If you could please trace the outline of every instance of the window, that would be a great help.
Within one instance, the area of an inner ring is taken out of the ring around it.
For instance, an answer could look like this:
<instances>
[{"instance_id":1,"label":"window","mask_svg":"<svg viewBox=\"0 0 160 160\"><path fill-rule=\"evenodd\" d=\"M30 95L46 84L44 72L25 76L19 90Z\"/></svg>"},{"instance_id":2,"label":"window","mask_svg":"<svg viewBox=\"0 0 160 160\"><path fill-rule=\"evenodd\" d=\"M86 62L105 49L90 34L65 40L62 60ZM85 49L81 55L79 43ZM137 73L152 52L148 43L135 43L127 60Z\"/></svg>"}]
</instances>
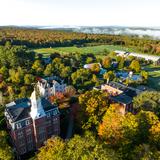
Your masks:
<instances>
[{"instance_id":1,"label":"window","mask_svg":"<svg viewBox=\"0 0 160 160\"><path fill-rule=\"evenodd\" d=\"M52 135L53 134L53 130L52 127L48 127L48 135Z\"/></svg>"},{"instance_id":2,"label":"window","mask_svg":"<svg viewBox=\"0 0 160 160\"><path fill-rule=\"evenodd\" d=\"M21 128L21 126L22 128L21 123L17 123L16 125L17 129Z\"/></svg>"},{"instance_id":3,"label":"window","mask_svg":"<svg viewBox=\"0 0 160 160\"><path fill-rule=\"evenodd\" d=\"M26 146L28 147L28 151L31 151L33 149L33 145L34 144L30 143Z\"/></svg>"},{"instance_id":4,"label":"window","mask_svg":"<svg viewBox=\"0 0 160 160\"><path fill-rule=\"evenodd\" d=\"M21 147L20 149L20 153L23 154L26 152L26 147Z\"/></svg>"},{"instance_id":5,"label":"window","mask_svg":"<svg viewBox=\"0 0 160 160\"><path fill-rule=\"evenodd\" d=\"M16 134L18 135L18 139L22 138L24 134L23 135L23 131L20 131Z\"/></svg>"},{"instance_id":6,"label":"window","mask_svg":"<svg viewBox=\"0 0 160 160\"><path fill-rule=\"evenodd\" d=\"M25 144L25 140L22 136L20 139L18 139L19 146L24 146Z\"/></svg>"},{"instance_id":7,"label":"window","mask_svg":"<svg viewBox=\"0 0 160 160\"><path fill-rule=\"evenodd\" d=\"M26 125L29 125L30 123L30 121L28 120L26 120Z\"/></svg>"},{"instance_id":8,"label":"window","mask_svg":"<svg viewBox=\"0 0 160 160\"><path fill-rule=\"evenodd\" d=\"M31 128L27 128L29 129L26 129L26 135L30 135L32 133L32 129Z\"/></svg>"},{"instance_id":9,"label":"window","mask_svg":"<svg viewBox=\"0 0 160 160\"><path fill-rule=\"evenodd\" d=\"M46 136L44 131L43 133L39 134L38 138L39 136L39 141L41 142L45 141Z\"/></svg>"},{"instance_id":10,"label":"window","mask_svg":"<svg viewBox=\"0 0 160 160\"><path fill-rule=\"evenodd\" d=\"M33 141L32 136L33 135L28 135L26 139L27 139L27 143L31 143Z\"/></svg>"},{"instance_id":11,"label":"window","mask_svg":"<svg viewBox=\"0 0 160 160\"><path fill-rule=\"evenodd\" d=\"M57 114L57 110L54 110L53 113L53 115L56 115Z\"/></svg>"},{"instance_id":12,"label":"window","mask_svg":"<svg viewBox=\"0 0 160 160\"><path fill-rule=\"evenodd\" d=\"M53 124L56 124L58 122L58 118L54 118L53 120Z\"/></svg>"},{"instance_id":13,"label":"window","mask_svg":"<svg viewBox=\"0 0 160 160\"><path fill-rule=\"evenodd\" d=\"M53 123L51 122L53 121L49 120L47 121L46 122L47 126L49 126Z\"/></svg>"},{"instance_id":14,"label":"window","mask_svg":"<svg viewBox=\"0 0 160 160\"><path fill-rule=\"evenodd\" d=\"M59 134L59 128L54 128L54 134L57 135Z\"/></svg>"},{"instance_id":15,"label":"window","mask_svg":"<svg viewBox=\"0 0 160 160\"><path fill-rule=\"evenodd\" d=\"M51 117L50 116L50 112L48 113L47 114L47 118Z\"/></svg>"}]
</instances>

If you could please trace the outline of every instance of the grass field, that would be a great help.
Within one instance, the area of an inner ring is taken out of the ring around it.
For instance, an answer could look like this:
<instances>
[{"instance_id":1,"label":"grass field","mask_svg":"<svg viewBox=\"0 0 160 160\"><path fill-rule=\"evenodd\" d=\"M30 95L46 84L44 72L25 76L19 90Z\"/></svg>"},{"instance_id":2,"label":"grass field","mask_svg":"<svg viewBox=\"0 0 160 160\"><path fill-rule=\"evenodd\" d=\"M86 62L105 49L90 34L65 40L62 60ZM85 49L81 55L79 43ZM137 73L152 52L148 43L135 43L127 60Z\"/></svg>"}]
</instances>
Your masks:
<instances>
[{"instance_id":1,"label":"grass field","mask_svg":"<svg viewBox=\"0 0 160 160\"><path fill-rule=\"evenodd\" d=\"M145 67L142 69L146 70L149 74L148 86L156 90L160 91L160 66L156 66L150 65Z\"/></svg>"},{"instance_id":2,"label":"grass field","mask_svg":"<svg viewBox=\"0 0 160 160\"><path fill-rule=\"evenodd\" d=\"M47 48L36 49L34 50L36 53L40 53L42 54L46 57L50 55L50 54L54 52L58 52L62 54L71 53L72 51L72 53L76 52L81 53L92 53L99 56L103 55L105 49L106 50L111 51L118 50L133 51L133 49L120 46L108 45L99 45L99 46L83 47L77 48L79 47L63 47Z\"/></svg>"}]
</instances>

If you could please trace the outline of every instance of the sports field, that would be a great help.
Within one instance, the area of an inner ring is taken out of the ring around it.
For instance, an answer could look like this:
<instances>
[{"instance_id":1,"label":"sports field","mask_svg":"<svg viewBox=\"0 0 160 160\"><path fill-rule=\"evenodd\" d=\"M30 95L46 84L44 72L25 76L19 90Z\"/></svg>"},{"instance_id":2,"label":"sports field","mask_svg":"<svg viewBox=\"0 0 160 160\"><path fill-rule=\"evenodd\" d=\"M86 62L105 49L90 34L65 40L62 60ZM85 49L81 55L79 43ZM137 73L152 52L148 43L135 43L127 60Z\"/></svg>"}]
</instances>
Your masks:
<instances>
[{"instance_id":1,"label":"sports field","mask_svg":"<svg viewBox=\"0 0 160 160\"><path fill-rule=\"evenodd\" d=\"M83 47L63 47L47 48L42 48L33 50L37 53L40 53L44 55L46 57L50 55L51 53L58 52L62 54L73 53L77 52L78 53L92 53L98 56L104 55L105 51L105 50L110 51L118 50L133 51L133 49L120 46L108 45L99 45L99 46Z\"/></svg>"}]
</instances>

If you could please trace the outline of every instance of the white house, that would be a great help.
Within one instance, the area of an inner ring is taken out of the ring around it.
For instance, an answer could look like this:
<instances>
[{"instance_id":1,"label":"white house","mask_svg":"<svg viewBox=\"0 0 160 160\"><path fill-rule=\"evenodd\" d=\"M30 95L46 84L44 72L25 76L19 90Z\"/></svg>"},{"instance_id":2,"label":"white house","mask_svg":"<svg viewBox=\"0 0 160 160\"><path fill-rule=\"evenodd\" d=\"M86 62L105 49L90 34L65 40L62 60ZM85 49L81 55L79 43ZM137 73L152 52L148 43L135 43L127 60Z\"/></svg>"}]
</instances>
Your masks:
<instances>
[{"instance_id":1,"label":"white house","mask_svg":"<svg viewBox=\"0 0 160 160\"><path fill-rule=\"evenodd\" d=\"M143 54L131 52L120 51L116 50L117 51L113 51L119 56L125 57L132 56L138 58L148 60L146 61L151 61L156 65L160 65L160 56L151 55L145 54Z\"/></svg>"},{"instance_id":2,"label":"white house","mask_svg":"<svg viewBox=\"0 0 160 160\"><path fill-rule=\"evenodd\" d=\"M48 80L48 81L45 79L40 79L42 80L38 81L37 85L39 89L40 93L41 96L44 97L48 98L49 96L54 95L59 92L63 93L65 92L65 88L68 86L61 80L60 84L58 81L54 80Z\"/></svg>"}]
</instances>

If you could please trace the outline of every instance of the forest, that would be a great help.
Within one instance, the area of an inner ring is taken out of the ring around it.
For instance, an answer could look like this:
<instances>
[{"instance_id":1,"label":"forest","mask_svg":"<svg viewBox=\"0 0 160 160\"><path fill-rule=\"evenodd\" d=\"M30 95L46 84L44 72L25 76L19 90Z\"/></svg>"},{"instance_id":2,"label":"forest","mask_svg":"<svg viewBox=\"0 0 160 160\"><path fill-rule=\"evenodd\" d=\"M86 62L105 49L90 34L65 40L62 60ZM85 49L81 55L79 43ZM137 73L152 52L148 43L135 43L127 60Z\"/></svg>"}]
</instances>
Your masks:
<instances>
[{"instance_id":1,"label":"forest","mask_svg":"<svg viewBox=\"0 0 160 160\"><path fill-rule=\"evenodd\" d=\"M0 45L4 45L6 41L10 41L14 45L25 45L30 48L54 47L72 46L76 45L80 47L85 46L104 44L113 45L120 45L128 47L134 47L139 51L144 53L148 53L158 55L160 54L160 41L158 40L153 40L149 38L140 38L137 36L130 36L116 35L96 34L88 34L72 32L68 32L55 30L50 30L30 29L26 28L6 27L1 27L0 30Z\"/></svg>"}]
</instances>

